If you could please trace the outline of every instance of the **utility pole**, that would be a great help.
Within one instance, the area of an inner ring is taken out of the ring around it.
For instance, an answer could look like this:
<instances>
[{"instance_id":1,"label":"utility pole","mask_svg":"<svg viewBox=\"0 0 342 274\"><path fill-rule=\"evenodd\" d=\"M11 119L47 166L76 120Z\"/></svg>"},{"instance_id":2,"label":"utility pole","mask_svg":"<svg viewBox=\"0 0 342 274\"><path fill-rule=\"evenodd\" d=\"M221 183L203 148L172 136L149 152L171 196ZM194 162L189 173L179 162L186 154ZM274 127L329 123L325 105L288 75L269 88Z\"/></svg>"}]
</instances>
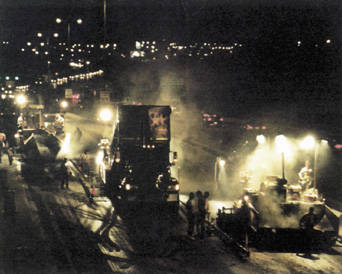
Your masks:
<instances>
[{"instance_id":1,"label":"utility pole","mask_svg":"<svg viewBox=\"0 0 342 274\"><path fill-rule=\"evenodd\" d=\"M103 0L103 46L102 61L105 68L106 66L106 56L107 52L106 49L106 45L107 33L106 35L107 29L106 31L107 23L107 0ZM107 85L105 81L103 81L104 85L103 86L103 92L106 92L107 90Z\"/></svg>"},{"instance_id":2,"label":"utility pole","mask_svg":"<svg viewBox=\"0 0 342 274\"><path fill-rule=\"evenodd\" d=\"M107 14L107 0L104 0L103 9L103 22L104 20L103 25L103 40L105 46L106 40L106 32L107 32L106 28Z\"/></svg>"}]
</instances>

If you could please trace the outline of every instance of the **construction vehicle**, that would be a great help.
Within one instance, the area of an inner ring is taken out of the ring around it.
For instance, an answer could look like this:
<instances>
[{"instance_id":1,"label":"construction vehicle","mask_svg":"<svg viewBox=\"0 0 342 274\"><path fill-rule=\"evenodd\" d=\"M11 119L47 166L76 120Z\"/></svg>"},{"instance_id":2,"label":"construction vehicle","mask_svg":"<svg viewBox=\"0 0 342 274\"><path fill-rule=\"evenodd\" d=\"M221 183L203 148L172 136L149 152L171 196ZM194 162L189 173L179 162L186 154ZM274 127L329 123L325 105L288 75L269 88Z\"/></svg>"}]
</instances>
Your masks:
<instances>
[{"instance_id":1,"label":"construction vehicle","mask_svg":"<svg viewBox=\"0 0 342 274\"><path fill-rule=\"evenodd\" d=\"M16 150L18 154L17 159L21 164L21 172L22 176L26 179L33 179L38 177L42 177L46 173L45 170L54 170L54 167L57 162L57 155L61 148L61 144L59 140L53 135L44 130L40 129L19 129L16 135L17 143Z\"/></svg>"},{"instance_id":2,"label":"construction vehicle","mask_svg":"<svg viewBox=\"0 0 342 274\"><path fill-rule=\"evenodd\" d=\"M43 125L45 130L52 134L55 134L56 136L61 135L64 133L64 118L63 114L57 113L44 113L46 114L42 115L42 125Z\"/></svg>"},{"instance_id":3,"label":"construction vehicle","mask_svg":"<svg viewBox=\"0 0 342 274\"><path fill-rule=\"evenodd\" d=\"M179 204L179 184L177 180L171 173L171 168L175 163L177 159L177 152L170 152L170 122L171 108L167 106L137 105L118 105L116 115L116 121L114 125L114 135L111 142L103 138L99 144L100 152L99 173L101 180L104 184L106 192L111 196L127 202L136 202L141 201L155 203L163 203L178 210Z\"/></svg>"},{"instance_id":4,"label":"construction vehicle","mask_svg":"<svg viewBox=\"0 0 342 274\"><path fill-rule=\"evenodd\" d=\"M338 237L340 223L339 220L340 216L336 215L333 210L325 204L325 199L318 193L317 189L313 188L303 191L301 187L297 184L289 184L284 177L280 178L276 176L269 176L260 184L260 188L256 190L246 188L241 199L235 202L232 208L223 208L218 211L218 216L216 222L218 228L229 235L240 245L246 248L250 245L254 245L257 247L288 248L302 246L304 245L303 229L300 225L300 220L302 216L308 212L310 207L314 207L315 221L315 232L314 239L316 248L322 248L331 247L336 241Z\"/></svg>"}]
</instances>

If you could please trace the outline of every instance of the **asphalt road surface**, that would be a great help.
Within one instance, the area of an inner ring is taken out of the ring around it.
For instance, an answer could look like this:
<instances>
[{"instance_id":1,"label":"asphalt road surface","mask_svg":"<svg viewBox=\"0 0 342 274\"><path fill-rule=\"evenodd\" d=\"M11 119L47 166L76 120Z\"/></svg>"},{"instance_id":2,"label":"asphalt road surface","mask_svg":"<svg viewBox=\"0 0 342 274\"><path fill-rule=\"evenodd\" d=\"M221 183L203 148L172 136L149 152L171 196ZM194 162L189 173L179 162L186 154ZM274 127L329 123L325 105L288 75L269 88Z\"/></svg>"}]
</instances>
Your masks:
<instances>
[{"instance_id":1,"label":"asphalt road surface","mask_svg":"<svg viewBox=\"0 0 342 274\"><path fill-rule=\"evenodd\" d=\"M340 273L342 269L342 245L338 243L330 249L316 254L310 259L297 255L295 251L282 252L275 250L271 251L251 250L251 256L246 260L241 260L217 238L213 236L200 240L194 240L186 237L186 223L182 215L175 216L157 208L133 209L122 208L103 197L95 197L95 204L90 204L87 195L87 181L81 181L75 176L70 181L69 190L60 190L60 183L51 170L47 169L38 176L33 176L26 180L21 177L18 161L14 161L14 165L10 167L5 159L0 167L1 191L1 239L0 268L5 273L266 273ZM221 201L212 201L212 206L225 204Z\"/></svg>"}]
</instances>

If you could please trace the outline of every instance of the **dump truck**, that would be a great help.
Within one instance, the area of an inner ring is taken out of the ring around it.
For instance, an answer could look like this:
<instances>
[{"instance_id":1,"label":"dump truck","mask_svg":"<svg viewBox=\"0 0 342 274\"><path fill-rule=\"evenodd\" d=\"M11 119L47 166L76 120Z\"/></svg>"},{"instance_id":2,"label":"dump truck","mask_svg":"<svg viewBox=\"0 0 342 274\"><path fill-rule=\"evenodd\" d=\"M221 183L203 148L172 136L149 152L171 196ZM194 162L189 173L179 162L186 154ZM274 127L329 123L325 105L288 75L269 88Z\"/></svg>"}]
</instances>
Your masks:
<instances>
[{"instance_id":1,"label":"dump truck","mask_svg":"<svg viewBox=\"0 0 342 274\"><path fill-rule=\"evenodd\" d=\"M177 158L177 152L170 152L170 122L171 108L167 106L143 105L118 105L116 111L116 120L114 124L113 137L110 143L103 139L99 144L99 149L101 154L99 164L99 176L104 185L105 190L110 196L126 202L140 202L163 203L178 210L179 202L179 182L171 172L171 167L175 165Z\"/></svg>"}]
</instances>

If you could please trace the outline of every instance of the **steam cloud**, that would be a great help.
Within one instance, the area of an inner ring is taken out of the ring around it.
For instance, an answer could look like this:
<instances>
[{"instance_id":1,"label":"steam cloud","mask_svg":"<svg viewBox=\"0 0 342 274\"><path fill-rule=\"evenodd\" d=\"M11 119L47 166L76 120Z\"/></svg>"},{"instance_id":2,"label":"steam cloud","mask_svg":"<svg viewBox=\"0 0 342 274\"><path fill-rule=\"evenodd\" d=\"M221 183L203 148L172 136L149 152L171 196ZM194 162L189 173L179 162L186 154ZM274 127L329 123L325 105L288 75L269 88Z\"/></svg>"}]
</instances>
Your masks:
<instances>
[{"instance_id":1,"label":"steam cloud","mask_svg":"<svg viewBox=\"0 0 342 274\"><path fill-rule=\"evenodd\" d=\"M248 135L235 130L236 125L220 129L208 129L204 127L201 113L211 109L210 92L197 81L198 76L195 72L176 65L172 67L153 67L141 66L132 71L125 71L120 74L119 87L123 92L122 102L129 104L136 103L155 105L170 105L173 110L171 121L171 151L177 151L179 160L176 166L172 168L173 175L179 179L182 192L187 192L199 190L215 192L217 186L215 182L215 166L218 155L226 158L226 166L217 170L216 176L220 192L225 199L236 199L242 195L243 186L241 179L242 172L248 172L252 175L249 187L257 189L267 175L276 175L281 177L281 158L279 154L275 154L273 146L256 146L251 148L246 142ZM72 134L71 145L74 149L72 157L79 157L80 153L86 149L90 149L99 142L100 136L112 137L112 126L99 125L96 121L96 114L87 112L79 115L69 113L65 119L74 121L68 130ZM289 182L297 183L297 174L305 159L292 154L292 159L287 159L285 167L285 175ZM77 139L76 132L77 126L82 133L81 138Z\"/></svg>"}]
</instances>

